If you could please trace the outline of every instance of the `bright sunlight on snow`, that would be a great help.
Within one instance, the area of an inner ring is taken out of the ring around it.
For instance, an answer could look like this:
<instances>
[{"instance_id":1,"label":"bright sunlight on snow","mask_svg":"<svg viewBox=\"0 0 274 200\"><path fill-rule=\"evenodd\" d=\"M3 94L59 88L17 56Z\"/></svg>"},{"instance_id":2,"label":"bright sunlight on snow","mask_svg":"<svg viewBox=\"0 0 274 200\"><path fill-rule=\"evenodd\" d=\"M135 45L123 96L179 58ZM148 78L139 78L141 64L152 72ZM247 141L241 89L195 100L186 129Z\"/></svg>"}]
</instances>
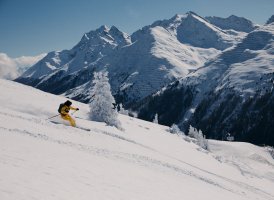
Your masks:
<instances>
[{"instance_id":1,"label":"bright sunlight on snow","mask_svg":"<svg viewBox=\"0 0 274 200\"><path fill-rule=\"evenodd\" d=\"M166 200L170 199L217 200L237 200L274 199L274 160L265 148L259 147L246 143L213 141L209 141L209 152L200 148L185 136L170 133L167 127L122 115L119 118L125 131L121 131L113 127L107 126L103 123L95 122L87 120L88 110L88 105L73 101L73 105L81 109L73 115L78 126L90 129L90 132L61 124L55 124L46 119L57 114L58 105L65 101L64 97L52 95L30 87L6 80L0 80L0 200L25 200L36 199L59 200L63 199L86 200L91 199L110 200Z\"/></svg>"}]
</instances>

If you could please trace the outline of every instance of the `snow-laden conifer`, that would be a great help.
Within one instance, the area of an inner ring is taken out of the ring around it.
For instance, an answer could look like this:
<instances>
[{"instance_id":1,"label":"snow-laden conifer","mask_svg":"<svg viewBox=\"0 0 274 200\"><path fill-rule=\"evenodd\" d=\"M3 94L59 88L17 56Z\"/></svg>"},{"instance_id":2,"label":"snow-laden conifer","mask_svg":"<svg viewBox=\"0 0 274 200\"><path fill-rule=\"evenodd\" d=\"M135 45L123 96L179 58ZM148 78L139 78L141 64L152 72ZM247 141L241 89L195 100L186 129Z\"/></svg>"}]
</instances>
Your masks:
<instances>
[{"instance_id":1,"label":"snow-laden conifer","mask_svg":"<svg viewBox=\"0 0 274 200\"><path fill-rule=\"evenodd\" d=\"M118 112L121 114L129 116L127 115L129 115L129 111L125 109L121 103L118 105L120 106L120 110Z\"/></svg>"},{"instance_id":2,"label":"snow-laden conifer","mask_svg":"<svg viewBox=\"0 0 274 200\"><path fill-rule=\"evenodd\" d=\"M158 124L158 114L156 113L153 120L153 123Z\"/></svg>"},{"instance_id":3,"label":"snow-laden conifer","mask_svg":"<svg viewBox=\"0 0 274 200\"><path fill-rule=\"evenodd\" d=\"M91 92L94 96L92 100L89 105L90 105L90 109L89 116L90 120L102 122L104 122L109 125L114 126L120 129L121 129L121 124L118 118L118 114L116 110L116 109L113 108L113 104L115 104L115 100L111 93L111 88L109 83L108 74L108 73L104 71L102 72L95 72L94 75L93 85L94 85Z\"/></svg>"},{"instance_id":4,"label":"snow-laden conifer","mask_svg":"<svg viewBox=\"0 0 274 200\"><path fill-rule=\"evenodd\" d=\"M209 146L208 148L208 142L206 138L205 137L202 132L197 130L191 126L190 125L189 132L189 136L196 139L196 144L200 146L202 148L206 150L208 150Z\"/></svg>"},{"instance_id":5,"label":"snow-laden conifer","mask_svg":"<svg viewBox=\"0 0 274 200\"><path fill-rule=\"evenodd\" d=\"M184 136L185 135L179 128L176 124L172 124L172 125L169 129L169 131L170 133Z\"/></svg>"}]
</instances>

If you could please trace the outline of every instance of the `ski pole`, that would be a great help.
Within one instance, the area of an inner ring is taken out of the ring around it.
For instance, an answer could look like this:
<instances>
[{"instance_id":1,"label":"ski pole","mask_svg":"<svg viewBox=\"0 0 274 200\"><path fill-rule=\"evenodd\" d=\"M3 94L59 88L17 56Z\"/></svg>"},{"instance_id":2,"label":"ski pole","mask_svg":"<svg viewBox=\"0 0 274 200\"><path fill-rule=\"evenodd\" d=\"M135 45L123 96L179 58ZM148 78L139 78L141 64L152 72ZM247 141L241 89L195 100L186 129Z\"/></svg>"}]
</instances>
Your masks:
<instances>
[{"instance_id":1,"label":"ski pole","mask_svg":"<svg viewBox=\"0 0 274 200\"><path fill-rule=\"evenodd\" d=\"M70 114L72 115L78 110L75 110L75 111Z\"/></svg>"},{"instance_id":2,"label":"ski pole","mask_svg":"<svg viewBox=\"0 0 274 200\"><path fill-rule=\"evenodd\" d=\"M47 120L51 119L60 115L60 114L56 115L55 115L47 119L45 120Z\"/></svg>"}]
</instances>

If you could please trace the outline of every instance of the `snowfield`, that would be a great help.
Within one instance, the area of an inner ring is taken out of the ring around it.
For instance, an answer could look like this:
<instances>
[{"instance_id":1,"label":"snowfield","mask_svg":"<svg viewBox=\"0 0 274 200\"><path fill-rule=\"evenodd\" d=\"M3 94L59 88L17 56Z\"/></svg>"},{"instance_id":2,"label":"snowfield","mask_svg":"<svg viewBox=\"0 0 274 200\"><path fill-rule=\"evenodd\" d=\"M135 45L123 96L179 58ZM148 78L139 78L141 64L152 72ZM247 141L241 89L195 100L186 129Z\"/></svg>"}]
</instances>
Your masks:
<instances>
[{"instance_id":1,"label":"snowfield","mask_svg":"<svg viewBox=\"0 0 274 200\"><path fill-rule=\"evenodd\" d=\"M61 200L88 200L92 199L105 200L164 200L173 199L204 200L208 199L237 200L274 199L274 160L265 148L259 147L246 143L214 141L209 141L209 151L205 151L193 143L185 140L186 137L168 133L170 128L122 115L119 116L125 131L123 132L102 123L87 120L88 105L73 101L73 105L80 108L80 111L75 113L77 125L91 129L91 131L86 131L61 124L53 124L45 119L56 114L59 104L65 101L64 97L54 95L14 82L0 79L0 200L28 200L32 199Z\"/></svg>"}]
</instances>

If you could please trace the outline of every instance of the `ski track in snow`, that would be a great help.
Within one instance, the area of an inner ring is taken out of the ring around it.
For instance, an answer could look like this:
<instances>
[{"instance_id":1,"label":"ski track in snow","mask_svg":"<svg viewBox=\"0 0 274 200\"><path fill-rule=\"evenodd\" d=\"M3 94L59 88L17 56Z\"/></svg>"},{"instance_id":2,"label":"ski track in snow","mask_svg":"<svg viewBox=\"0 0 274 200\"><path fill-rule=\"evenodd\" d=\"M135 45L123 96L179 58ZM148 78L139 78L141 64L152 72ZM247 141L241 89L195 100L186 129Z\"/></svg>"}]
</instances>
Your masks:
<instances>
[{"instance_id":1,"label":"ski track in snow","mask_svg":"<svg viewBox=\"0 0 274 200\"><path fill-rule=\"evenodd\" d=\"M142 155L125 153L116 151L111 151L107 149L82 144L64 140L56 139L45 134L32 132L33 131L24 130L16 128L10 128L0 127L0 130L10 133L16 133L27 136L44 141L55 143L61 145L72 148L91 154L98 156L102 156L109 159L120 160L131 163L139 165L143 167L156 169L165 172L167 171L173 173L184 176L189 176L199 180L217 187L242 196L247 195L241 190L237 190L233 188L226 184L221 183L223 180L229 184L235 185L239 187L262 196L266 199L274 199L274 196L262 190L241 182L235 181L219 175L213 173L183 161L161 152L157 151L157 150L117 134L99 130L94 128L89 132L79 129L71 131L71 127L67 127L64 125L56 125L41 119L34 117L25 117L18 115L2 112L0 114L11 119L16 118L25 121L31 121L44 126L51 126L55 128L65 129L71 133L87 135L92 134L103 134L112 138L133 144L150 150L163 156L177 161L182 164L187 165L200 171L204 173L208 176L214 176L215 180L212 179L199 174L193 171L184 169L176 165L146 156ZM216 181L216 177L221 180L220 182ZM239 166L239 170L241 170Z\"/></svg>"}]
</instances>

